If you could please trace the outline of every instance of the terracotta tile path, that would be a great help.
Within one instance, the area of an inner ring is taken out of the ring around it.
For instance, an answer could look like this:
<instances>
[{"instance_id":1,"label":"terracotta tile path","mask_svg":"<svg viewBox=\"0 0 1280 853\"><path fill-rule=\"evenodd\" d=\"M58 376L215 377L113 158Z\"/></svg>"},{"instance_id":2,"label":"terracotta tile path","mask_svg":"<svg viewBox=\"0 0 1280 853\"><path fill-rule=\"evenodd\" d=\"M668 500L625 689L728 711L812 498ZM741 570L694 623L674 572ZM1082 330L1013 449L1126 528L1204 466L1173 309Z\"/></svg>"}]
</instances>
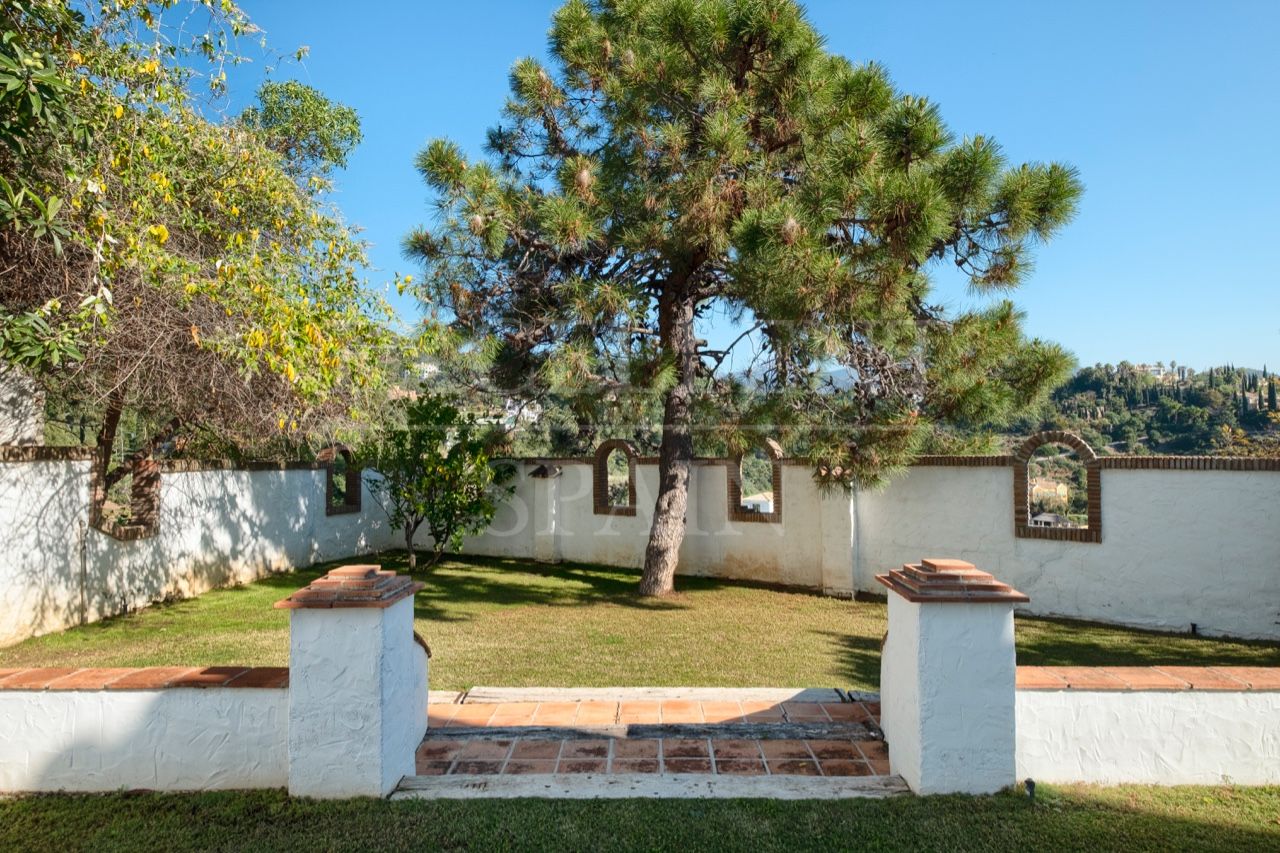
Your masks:
<instances>
[{"instance_id":1,"label":"terracotta tile path","mask_svg":"<svg viewBox=\"0 0 1280 853\"><path fill-rule=\"evenodd\" d=\"M645 701L570 701L434 704L429 707L429 733L416 753L418 776L565 774L688 774L750 776L885 776L890 774L887 749L878 731L878 702L848 703L653 700Z\"/></svg>"}]
</instances>

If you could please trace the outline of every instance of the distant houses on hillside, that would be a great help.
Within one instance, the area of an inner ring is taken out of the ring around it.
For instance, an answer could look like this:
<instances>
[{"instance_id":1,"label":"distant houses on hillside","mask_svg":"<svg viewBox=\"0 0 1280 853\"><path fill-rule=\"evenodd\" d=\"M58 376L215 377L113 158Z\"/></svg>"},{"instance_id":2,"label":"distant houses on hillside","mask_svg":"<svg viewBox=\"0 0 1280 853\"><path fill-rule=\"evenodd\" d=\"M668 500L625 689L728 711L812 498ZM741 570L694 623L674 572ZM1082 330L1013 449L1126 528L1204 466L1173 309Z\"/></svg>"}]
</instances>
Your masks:
<instances>
[{"instance_id":1,"label":"distant houses on hillside","mask_svg":"<svg viewBox=\"0 0 1280 853\"><path fill-rule=\"evenodd\" d=\"M1030 497L1033 502L1068 502L1070 497L1070 487L1066 484L1055 480L1044 478L1030 478Z\"/></svg>"}]
</instances>

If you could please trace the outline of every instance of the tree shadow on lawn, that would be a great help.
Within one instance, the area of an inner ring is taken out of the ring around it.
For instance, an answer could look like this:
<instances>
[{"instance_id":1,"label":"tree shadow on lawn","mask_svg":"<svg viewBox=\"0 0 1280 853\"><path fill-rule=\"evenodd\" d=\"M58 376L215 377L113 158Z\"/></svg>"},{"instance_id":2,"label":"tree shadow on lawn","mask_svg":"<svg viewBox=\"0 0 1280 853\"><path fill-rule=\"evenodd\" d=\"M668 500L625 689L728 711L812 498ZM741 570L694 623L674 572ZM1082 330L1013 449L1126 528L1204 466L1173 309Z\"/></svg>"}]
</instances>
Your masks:
<instances>
[{"instance_id":1,"label":"tree shadow on lawn","mask_svg":"<svg viewBox=\"0 0 1280 853\"><path fill-rule=\"evenodd\" d=\"M723 590L745 589L818 595L815 591L781 587L772 584L684 575L677 576L674 595L656 598L638 594L639 570L583 563L540 564L521 559L450 554L434 567L417 571L411 575L427 585L415 598L415 613L418 618L442 621L467 621L474 618L474 614L458 612L447 605L544 606L562 608L585 607L604 604L653 612L688 611L698 605L689 595ZM407 573L405 552L386 552L374 558L384 568Z\"/></svg>"},{"instance_id":2,"label":"tree shadow on lawn","mask_svg":"<svg viewBox=\"0 0 1280 853\"><path fill-rule=\"evenodd\" d=\"M835 686L847 689L873 691L878 691L881 665L881 637L823 631L814 631L813 635L824 640L833 647L840 677L846 682Z\"/></svg>"}]
</instances>

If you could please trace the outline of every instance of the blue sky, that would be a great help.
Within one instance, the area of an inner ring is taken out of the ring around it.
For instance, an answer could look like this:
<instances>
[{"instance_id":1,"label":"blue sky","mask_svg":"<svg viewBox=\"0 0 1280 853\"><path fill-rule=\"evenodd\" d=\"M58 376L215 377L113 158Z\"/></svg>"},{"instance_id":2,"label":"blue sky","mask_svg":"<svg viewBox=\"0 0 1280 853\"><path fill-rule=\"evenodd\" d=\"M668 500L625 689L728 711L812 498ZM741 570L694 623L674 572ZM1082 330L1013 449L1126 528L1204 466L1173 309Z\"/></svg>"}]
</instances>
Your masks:
<instances>
[{"instance_id":1,"label":"blue sky","mask_svg":"<svg viewBox=\"0 0 1280 853\"><path fill-rule=\"evenodd\" d=\"M1082 362L1172 360L1198 367L1230 361L1241 366L1280 365L1280 295L1275 264L1280 224L1280 59L1280 2L1192 3L1187 0L1060 3L994 0L977 4L919 0L890 3L816 0L803 4L833 53L884 63L901 89L935 100L955 135L994 135L1011 160L1063 160L1078 167L1088 190L1075 222L1037 254L1036 271L1014 299L1027 313L1031 334L1060 342ZM383 286L394 271L417 272L398 252L402 234L430 216L429 196L412 167L413 156L430 137L448 136L475 154L504 102L508 68L518 56L543 54L549 17L559 3L534 0L474 0L468 3L402 0L357 4L332 0L241 0L277 50L309 45L310 57L277 73L277 78L295 77L358 109L366 138L339 181L336 203L372 244L370 285ZM944 279L937 294L947 305L971 304L962 286ZM241 93L250 95L261 66L232 78ZM412 301L392 299L406 318L417 316Z\"/></svg>"}]
</instances>

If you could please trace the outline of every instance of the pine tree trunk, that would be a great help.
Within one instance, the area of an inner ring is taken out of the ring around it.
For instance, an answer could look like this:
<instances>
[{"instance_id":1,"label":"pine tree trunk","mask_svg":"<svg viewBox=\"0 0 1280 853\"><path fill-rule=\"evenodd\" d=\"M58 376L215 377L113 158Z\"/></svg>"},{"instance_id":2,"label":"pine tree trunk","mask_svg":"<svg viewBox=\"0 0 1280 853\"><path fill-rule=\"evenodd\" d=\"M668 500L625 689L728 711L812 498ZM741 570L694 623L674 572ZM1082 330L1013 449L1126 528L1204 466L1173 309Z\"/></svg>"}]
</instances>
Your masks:
<instances>
[{"instance_id":1,"label":"pine tree trunk","mask_svg":"<svg viewBox=\"0 0 1280 853\"><path fill-rule=\"evenodd\" d=\"M673 592L680 545L684 539L691 462L693 457L692 412L694 385L697 369L697 344L694 334L694 297L680 291L665 293L659 307L659 330L664 349L676 357L677 381L667 395L664 408L664 420L659 460L659 487L639 590L642 595L659 596Z\"/></svg>"}]
</instances>

